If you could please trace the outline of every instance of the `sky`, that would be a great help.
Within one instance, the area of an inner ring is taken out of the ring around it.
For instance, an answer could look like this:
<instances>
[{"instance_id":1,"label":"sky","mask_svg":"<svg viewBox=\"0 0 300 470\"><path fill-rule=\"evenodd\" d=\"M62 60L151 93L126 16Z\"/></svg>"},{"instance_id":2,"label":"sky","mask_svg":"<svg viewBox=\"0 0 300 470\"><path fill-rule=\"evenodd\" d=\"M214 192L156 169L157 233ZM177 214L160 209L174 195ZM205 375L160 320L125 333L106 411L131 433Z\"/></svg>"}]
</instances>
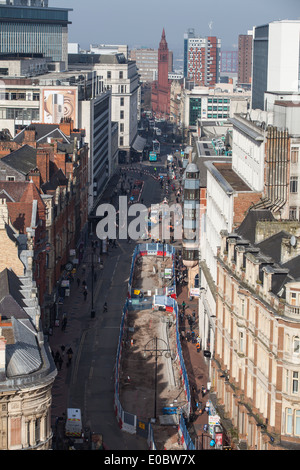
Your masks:
<instances>
[{"instance_id":1,"label":"sky","mask_svg":"<svg viewBox=\"0 0 300 470\"><path fill-rule=\"evenodd\" d=\"M204 37L209 35L216 36L221 39L221 47L222 51L237 50L238 38L239 34L245 34L252 28L272 21L287 19L291 20L300 19L300 0L171 0L110 0L106 1L98 0L49 0L49 6L69 8L74 10L69 14L69 18L72 23L69 27L69 42L79 43L82 48L89 48L89 44L127 44L130 49L140 47L158 48L163 28L164 28L169 49L173 51L174 56L183 55L183 34L189 28L194 28L197 36Z\"/></svg>"}]
</instances>

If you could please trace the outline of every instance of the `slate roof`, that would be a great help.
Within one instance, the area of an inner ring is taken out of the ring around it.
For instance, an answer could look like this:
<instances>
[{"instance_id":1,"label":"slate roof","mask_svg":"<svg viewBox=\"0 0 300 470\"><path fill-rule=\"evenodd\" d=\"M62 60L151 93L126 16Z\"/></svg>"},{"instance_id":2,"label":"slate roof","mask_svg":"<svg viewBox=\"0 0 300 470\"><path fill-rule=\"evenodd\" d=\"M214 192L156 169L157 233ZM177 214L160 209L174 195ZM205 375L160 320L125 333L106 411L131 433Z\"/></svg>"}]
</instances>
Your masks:
<instances>
[{"instance_id":1,"label":"slate roof","mask_svg":"<svg viewBox=\"0 0 300 470\"><path fill-rule=\"evenodd\" d=\"M255 241L256 222L260 220L274 221L275 219L273 215L270 210L258 210L254 209L254 210L250 209L243 221L236 231L241 237L247 240L254 245Z\"/></svg>"},{"instance_id":2,"label":"slate roof","mask_svg":"<svg viewBox=\"0 0 300 470\"><path fill-rule=\"evenodd\" d=\"M285 268L289 269L289 272L292 277L296 280L300 280L300 255L296 257L283 264L282 267Z\"/></svg>"},{"instance_id":3,"label":"slate roof","mask_svg":"<svg viewBox=\"0 0 300 470\"><path fill-rule=\"evenodd\" d=\"M40 369L42 365L42 360L36 337L36 332L32 324L29 319L20 319L12 318L14 335L15 342L12 344L7 344L6 349L6 373L8 377L13 377L30 374Z\"/></svg>"},{"instance_id":4,"label":"slate roof","mask_svg":"<svg viewBox=\"0 0 300 470\"><path fill-rule=\"evenodd\" d=\"M42 189L45 193L48 191L55 191L58 186L65 186L68 184L68 180L65 175L61 169L59 169L50 179L50 180L42 185Z\"/></svg>"},{"instance_id":5,"label":"slate roof","mask_svg":"<svg viewBox=\"0 0 300 470\"><path fill-rule=\"evenodd\" d=\"M26 305L24 301L24 298L20 292L21 288L21 283L19 279L14 272L6 268L0 274L0 315L2 319L9 318L13 316L16 318L27 318L28 316L24 310L23 310Z\"/></svg>"},{"instance_id":6,"label":"slate roof","mask_svg":"<svg viewBox=\"0 0 300 470\"><path fill-rule=\"evenodd\" d=\"M262 263L261 270L263 266L270 266L269 270L273 273L271 291L275 294L284 297L285 293L282 289L286 283L295 280L300 281L300 255L292 259L285 263L281 263L281 253L282 239L292 236L287 231L283 230L267 238L261 242L256 244L255 241L255 236L256 222L260 220L265 221L265 220L274 221L275 219L269 210L258 210L254 209L249 211L243 222L235 231L244 240L248 240L251 246L246 251L260 250L255 255Z\"/></svg>"},{"instance_id":7,"label":"slate roof","mask_svg":"<svg viewBox=\"0 0 300 470\"><path fill-rule=\"evenodd\" d=\"M42 365L42 360L37 340L37 332L29 316L25 310L28 304L22 292L24 286L16 274L12 271L8 269L4 269L0 274L0 315L3 320L11 320L12 326L7 326L2 328L2 335L7 339L6 350L6 374L8 378L30 374L40 369Z\"/></svg>"},{"instance_id":8,"label":"slate roof","mask_svg":"<svg viewBox=\"0 0 300 470\"><path fill-rule=\"evenodd\" d=\"M32 170L36 168L36 160L37 150L27 144L17 150L12 152L6 156L2 157L1 161L12 168L13 168L25 176Z\"/></svg>"},{"instance_id":9,"label":"slate roof","mask_svg":"<svg viewBox=\"0 0 300 470\"><path fill-rule=\"evenodd\" d=\"M268 255L268 256L272 257L275 262L280 263L281 259L281 249L282 239L285 238L290 237L289 233L285 231L280 231L274 235L264 240L256 245L260 248L263 253Z\"/></svg>"},{"instance_id":10,"label":"slate roof","mask_svg":"<svg viewBox=\"0 0 300 470\"><path fill-rule=\"evenodd\" d=\"M36 124L31 124L23 129L14 137L13 141L22 144L24 140L26 130L35 130L35 140L38 141L44 138L45 136L58 129L58 125L56 124L44 124L34 123Z\"/></svg>"}]
</instances>

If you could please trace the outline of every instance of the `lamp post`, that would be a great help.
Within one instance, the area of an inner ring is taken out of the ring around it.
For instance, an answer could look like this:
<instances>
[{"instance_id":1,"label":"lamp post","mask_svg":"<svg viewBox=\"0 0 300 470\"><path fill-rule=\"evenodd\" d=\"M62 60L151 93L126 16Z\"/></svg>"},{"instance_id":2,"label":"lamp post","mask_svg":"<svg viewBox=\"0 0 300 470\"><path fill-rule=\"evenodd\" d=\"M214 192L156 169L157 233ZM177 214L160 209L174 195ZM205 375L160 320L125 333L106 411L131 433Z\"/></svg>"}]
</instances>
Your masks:
<instances>
[{"instance_id":1,"label":"lamp post","mask_svg":"<svg viewBox=\"0 0 300 470\"><path fill-rule=\"evenodd\" d=\"M158 355L162 356L164 352L166 358L170 358L171 356L171 351L166 342L163 340L159 338L155 337L155 338L150 340L146 345L143 352L144 357L147 357L147 353L153 354L154 352L155 356L155 380L154 403L154 419L156 419L157 409L157 377ZM158 347L158 341L159 341L163 342L162 347ZM152 346L151 348L151 344L152 342Z\"/></svg>"}]
</instances>

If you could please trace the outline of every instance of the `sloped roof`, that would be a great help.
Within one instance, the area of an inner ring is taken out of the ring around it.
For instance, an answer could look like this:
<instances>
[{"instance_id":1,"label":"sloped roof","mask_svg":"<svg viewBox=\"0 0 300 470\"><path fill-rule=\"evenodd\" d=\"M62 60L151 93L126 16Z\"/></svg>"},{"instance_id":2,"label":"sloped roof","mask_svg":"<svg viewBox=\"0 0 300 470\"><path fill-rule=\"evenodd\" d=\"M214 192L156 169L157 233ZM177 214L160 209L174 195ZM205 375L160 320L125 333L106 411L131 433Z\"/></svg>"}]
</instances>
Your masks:
<instances>
[{"instance_id":1,"label":"sloped roof","mask_svg":"<svg viewBox=\"0 0 300 470\"><path fill-rule=\"evenodd\" d=\"M34 125L30 125L26 127L15 136L13 140L15 142L22 144L24 140L26 130L34 130L35 132L35 140L37 141L58 128L58 124L43 124L35 123Z\"/></svg>"},{"instance_id":2,"label":"sloped roof","mask_svg":"<svg viewBox=\"0 0 300 470\"><path fill-rule=\"evenodd\" d=\"M275 219L273 215L270 210L258 210L254 209L254 210L250 209L240 226L235 231L243 238L247 240L252 244L256 243L255 242L256 222L262 220L260 221L266 220L270 221L274 221Z\"/></svg>"},{"instance_id":3,"label":"sloped roof","mask_svg":"<svg viewBox=\"0 0 300 470\"><path fill-rule=\"evenodd\" d=\"M27 144L19 149L12 152L6 156L1 158L1 162L2 162L14 169L22 174L26 176L32 170L36 168L36 164L37 158L36 159L37 150Z\"/></svg>"},{"instance_id":4,"label":"sloped roof","mask_svg":"<svg viewBox=\"0 0 300 470\"><path fill-rule=\"evenodd\" d=\"M0 316L3 318L8 318L12 317L19 318L25 318L29 317L23 308L27 306L26 305L23 297L20 291L21 287L21 284L19 279L14 272L6 268L0 274Z\"/></svg>"},{"instance_id":5,"label":"sloped roof","mask_svg":"<svg viewBox=\"0 0 300 470\"><path fill-rule=\"evenodd\" d=\"M26 186L28 183L28 181L17 182L15 181L0 181L0 197L8 200L7 196L14 202L19 202L25 190Z\"/></svg>"},{"instance_id":6,"label":"sloped roof","mask_svg":"<svg viewBox=\"0 0 300 470\"><path fill-rule=\"evenodd\" d=\"M54 191L59 186L65 186L68 184L68 180L65 175L61 169L59 169L50 179L50 180L42 185L42 190L45 192L50 191Z\"/></svg>"},{"instance_id":7,"label":"sloped roof","mask_svg":"<svg viewBox=\"0 0 300 470\"><path fill-rule=\"evenodd\" d=\"M300 255L296 257L283 264L282 267L285 268L289 269L289 272L292 277L296 280L300 280Z\"/></svg>"},{"instance_id":8,"label":"sloped roof","mask_svg":"<svg viewBox=\"0 0 300 470\"><path fill-rule=\"evenodd\" d=\"M0 315L3 320L11 320L12 326L2 328L2 333L7 340L6 349L6 375L10 378L29 374L34 372L41 368L42 364L42 360L37 340L37 333L31 320L25 309L27 305L24 297L21 291L23 286L17 275L12 271L8 269L4 269L0 274Z\"/></svg>"},{"instance_id":9,"label":"sloped roof","mask_svg":"<svg viewBox=\"0 0 300 470\"><path fill-rule=\"evenodd\" d=\"M12 318L15 343L6 345L6 362L7 366L6 373L8 377L12 377L30 374L38 370L42 365L42 361L38 345L35 331L32 324L29 319L20 319Z\"/></svg>"},{"instance_id":10,"label":"sloped roof","mask_svg":"<svg viewBox=\"0 0 300 470\"><path fill-rule=\"evenodd\" d=\"M275 262L280 263L281 259L281 251L282 239L285 238L290 237L289 233L285 231L281 231L255 245L258 246L263 253L268 255L268 256L272 257Z\"/></svg>"}]
</instances>

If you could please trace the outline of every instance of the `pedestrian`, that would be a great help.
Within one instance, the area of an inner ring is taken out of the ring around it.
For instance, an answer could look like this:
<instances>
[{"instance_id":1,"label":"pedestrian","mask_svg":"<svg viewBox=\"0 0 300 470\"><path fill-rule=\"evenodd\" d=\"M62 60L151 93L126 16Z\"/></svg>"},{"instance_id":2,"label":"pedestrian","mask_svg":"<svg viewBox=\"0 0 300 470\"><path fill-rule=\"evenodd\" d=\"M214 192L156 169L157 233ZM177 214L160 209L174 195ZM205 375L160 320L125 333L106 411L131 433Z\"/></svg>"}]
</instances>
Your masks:
<instances>
[{"instance_id":1,"label":"pedestrian","mask_svg":"<svg viewBox=\"0 0 300 470\"><path fill-rule=\"evenodd\" d=\"M201 349L200 350L200 345L197 341L196 345L197 353L199 353ZM202 398L204 396L202 392Z\"/></svg>"},{"instance_id":2,"label":"pedestrian","mask_svg":"<svg viewBox=\"0 0 300 470\"><path fill-rule=\"evenodd\" d=\"M84 301L86 301L87 297L87 290L85 289L83 293L84 297Z\"/></svg>"},{"instance_id":3,"label":"pedestrian","mask_svg":"<svg viewBox=\"0 0 300 470\"><path fill-rule=\"evenodd\" d=\"M58 360L59 370L63 369L62 368L63 360L61 356L60 355Z\"/></svg>"},{"instance_id":4,"label":"pedestrian","mask_svg":"<svg viewBox=\"0 0 300 470\"><path fill-rule=\"evenodd\" d=\"M77 277L77 285L79 288L80 285L81 280L80 282L80 278Z\"/></svg>"},{"instance_id":5,"label":"pedestrian","mask_svg":"<svg viewBox=\"0 0 300 470\"><path fill-rule=\"evenodd\" d=\"M61 358L59 351L57 351L55 355L54 360L56 367L58 368L59 363Z\"/></svg>"},{"instance_id":6,"label":"pedestrian","mask_svg":"<svg viewBox=\"0 0 300 470\"><path fill-rule=\"evenodd\" d=\"M67 317L65 316L62 321L62 331L65 331L67 323Z\"/></svg>"},{"instance_id":7,"label":"pedestrian","mask_svg":"<svg viewBox=\"0 0 300 470\"><path fill-rule=\"evenodd\" d=\"M63 358L64 356L65 350L65 346L63 345L61 345L62 355Z\"/></svg>"},{"instance_id":8,"label":"pedestrian","mask_svg":"<svg viewBox=\"0 0 300 470\"><path fill-rule=\"evenodd\" d=\"M69 366L71 363L72 358L73 354L72 348L70 347L67 351L68 359L68 361L67 365Z\"/></svg>"}]
</instances>

